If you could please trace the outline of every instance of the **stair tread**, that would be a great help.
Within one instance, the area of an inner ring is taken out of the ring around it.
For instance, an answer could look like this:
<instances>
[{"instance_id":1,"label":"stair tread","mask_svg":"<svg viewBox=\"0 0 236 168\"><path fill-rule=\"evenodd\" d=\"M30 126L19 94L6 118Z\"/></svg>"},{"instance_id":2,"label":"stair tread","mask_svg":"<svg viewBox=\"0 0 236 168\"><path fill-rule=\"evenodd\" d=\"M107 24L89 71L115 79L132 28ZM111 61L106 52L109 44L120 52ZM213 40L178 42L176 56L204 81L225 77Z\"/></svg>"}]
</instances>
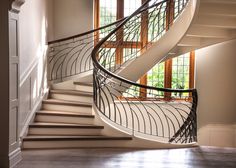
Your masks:
<instances>
[{"instance_id":1,"label":"stair tread","mask_svg":"<svg viewBox=\"0 0 236 168\"><path fill-rule=\"evenodd\" d=\"M93 85L93 83L79 82L74 82L75 85L79 85L88 86L92 87Z\"/></svg>"},{"instance_id":2,"label":"stair tread","mask_svg":"<svg viewBox=\"0 0 236 168\"><path fill-rule=\"evenodd\" d=\"M70 90L64 90L54 89L49 91L51 92L49 93L62 94L74 95L83 96L92 97L93 95L93 93L91 92L84 91Z\"/></svg>"},{"instance_id":3,"label":"stair tread","mask_svg":"<svg viewBox=\"0 0 236 168\"><path fill-rule=\"evenodd\" d=\"M28 136L23 139L25 141L42 141L59 140L132 140L132 137L125 136L121 136L117 137L111 136L98 135L94 136Z\"/></svg>"},{"instance_id":4,"label":"stair tread","mask_svg":"<svg viewBox=\"0 0 236 168\"><path fill-rule=\"evenodd\" d=\"M67 116L80 117L88 118L92 118L96 117L92 114L81 113L75 112L59 111L40 110L41 111L39 111L35 114L40 115L45 115L60 116Z\"/></svg>"},{"instance_id":5,"label":"stair tread","mask_svg":"<svg viewBox=\"0 0 236 168\"><path fill-rule=\"evenodd\" d=\"M65 105L79 106L83 106L90 107L93 105L91 103L87 103L83 102L75 101L62 100L56 99L46 99L48 100L43 100L43 103L46 104L50 104Z\"/></svg>"},{"instance_id":6,"label":"stair tread","mask_svg":"<svg viewBox=\"0 0 236 168\"><path fill-rule=\"evenodd\" d=\"M60 123L48 123L40 122L36 122L29 125L30 128L86 128L90 129L88 128L95 129L102 129L105 127L100 125L83 124L76 124Z\"/></svg>"}]
</instances>

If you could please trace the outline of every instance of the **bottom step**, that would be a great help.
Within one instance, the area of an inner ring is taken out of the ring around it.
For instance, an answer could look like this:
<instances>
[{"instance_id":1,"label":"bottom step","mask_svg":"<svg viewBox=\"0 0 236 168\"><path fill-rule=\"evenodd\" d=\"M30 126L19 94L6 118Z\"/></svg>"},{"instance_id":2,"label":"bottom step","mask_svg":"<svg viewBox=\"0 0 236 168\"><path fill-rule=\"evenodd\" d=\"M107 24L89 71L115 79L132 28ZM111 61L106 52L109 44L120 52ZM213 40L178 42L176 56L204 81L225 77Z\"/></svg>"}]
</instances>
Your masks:
<instances>
[{"instance_id":1,"label":"bottom step","mask_svg":"<svg viewBox=\"0 0 236 168\"><path fill-rule=\"evenodd\" d=\"M28 136L23 139L23 149L39 149L52 148L50 149L57 148L81 148L100 147L119 147L123 146L125 142L132 140L132 137L120 137L100 136Z\"/></svg>"}]
</instances>

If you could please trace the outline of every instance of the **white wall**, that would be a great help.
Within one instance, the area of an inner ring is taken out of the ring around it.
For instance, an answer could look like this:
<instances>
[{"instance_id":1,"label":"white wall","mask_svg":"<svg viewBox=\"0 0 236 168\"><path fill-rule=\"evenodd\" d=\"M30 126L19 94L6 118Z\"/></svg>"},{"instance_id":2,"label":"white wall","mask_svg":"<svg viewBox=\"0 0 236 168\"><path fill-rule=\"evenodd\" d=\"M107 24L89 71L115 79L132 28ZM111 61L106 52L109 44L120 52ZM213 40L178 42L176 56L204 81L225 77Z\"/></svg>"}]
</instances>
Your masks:
<instances>
[{"instance_id":1,"label":"white wall","mask_svg":"<svg viewBox=\"0 0 236 168\"><path fill-rule=\"evenodd\" d=\"M54 0L53 4L54 8L54 12L53 16L54 22L53 21L54 33L54 39L59 39L62 38L78 34L92 29L93 27L93 0Z\"/></svg>"},{"instance_id":2,"label":"white wall","mask_svg":"<svg viewBox=\"0 0 236 168\"><path fill-rule=\"evenodd\" d=\"M235 87L236 81L236 46L236 40L231 41L209 47L196 51L196 87L198 91L199 97L198 115L199 131L199 143L205 145L226 146L233 146L229 143L236 140L229 140L229 137L234 137L234 135L225 135L225 131L222 132L222 130L232 130L227 132L233 132L233 126L236 122L236 91ZM219 143L213 142L217 138L225 141L224 145L223 142ZM210 139L210 134L214 135Z\"/></svg>"},{"instance_id":3,"label":"white wall","mask_svg":"<svg viewBox=\"0 0 236 168\"><path fill-rule=\"evenodd\" d=\"M35 109L37 105L40 101L47 87L46 82L46 68L45 70L46 63L45 61L47 49L47 45L48 20L50 13L50 8L49 4L51 0L28 0L22 7L19 17L20 22L19 27L19 38L20 44L19 48L20 52L20 105L21 103L20 110L19 119L20 135L25 127L27 127L27 124Z\"/></svg>"}]
</instances>

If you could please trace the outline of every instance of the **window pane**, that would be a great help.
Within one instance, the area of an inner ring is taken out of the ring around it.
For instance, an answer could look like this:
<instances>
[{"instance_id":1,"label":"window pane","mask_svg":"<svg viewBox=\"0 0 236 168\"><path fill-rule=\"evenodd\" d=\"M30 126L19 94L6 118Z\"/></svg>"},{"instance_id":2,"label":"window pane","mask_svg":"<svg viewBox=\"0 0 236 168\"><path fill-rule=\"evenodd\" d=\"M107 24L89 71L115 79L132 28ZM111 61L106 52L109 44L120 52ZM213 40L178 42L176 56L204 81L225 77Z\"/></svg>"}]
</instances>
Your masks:
<instances>
[{"instance_id":1,"label":"window pane","mask_svg":"<svg viewBox=\"0 0 236 168\"><path fill-rule=\"evenodd\" d=\"M108 24L112 23L116 21L117 13L117 0L100 0L100 8L99 12L100 18L100 26L104 26ZM100 38L102 38L106 36L108 34L102 34L103 37Z\"/></svg>"},{"instance_id":2,"label":"window pane","mask_svg":"<svg viewBox=\"0 0 236 168\"><path fill-rule=\"evenodd\" d=\"M123 62L125 62L133 59L139 56L140 54L140 49L134 48L124 48L123 51Z\"/></svg>"},{"instance_id":3,"label":"window pane","mask_svg":"<svg viewBox=\"0 0 236 168\"><path fill-rule=\"evenodd\" d=\"M125 24L124 29L124 41L131 41L135 42L139 40L140 40L140 36L141 30L140 26L141 22L141 14L138 15L132 18L129 22ZM124 17L129 16L137 9L141 6L142 3L141 0L124 0Z\"/></svg>"},{"instance_id":4,"label":"window pane","mask_svg":"<svg viewBox=\"0 0 236 168\"><path fill-rule=\"evenodd\" d=\"M133 12L141 6L141 0L124 0L124 17L131 15Z\"/></svg>"},{"instance_id":5,"label":"window pane","mask_svg":"<svg viewBox=\"0 0 236 168\"><path fill-rule=\"evenodd\" d=\"M132 98L138 98L140 94L140 87L134 86L132 86L124 92L123 91L123 95L121 96L126 97L129 98L127 97ZM139 79L136 83L140 83Z\"/></svg>"},{"instance_id":6,"label":"window pane","mask_svg":"<svg viewBox=\"0 0 236 168\"><path fill-rule=\"evenodd\" d=\"M171 59L173 60L172 63L172 88L175 89L187 89L189 88L189 84L190 66L190 53L188 53L183 55L182 55L178 57Z\"/></svg>"},{"instance_id":7,"label":"window pane","mask_svg":"<svg viewBox=\"0 0 236 168\"><path fill-rule=\"evenodd\" d=\"M164 88L165 69L165 64L164 62L159 64L158 64L151 69L147 74L147 85L150 86L161 88ZM147 90L147 97L160 97L164 95L164 93L163 92L159 92L151 90Z\"/></svg>"},{"instance_id":8,"label":"window pane","mask_svg":"<svg viewBox=\"0 0 236 168\"><path fill-rule=\"evenodd\" d=\"M158 40L166 30L166 14L165 9L167 4L165 3L160 7L160 6L149 9L148 20L149 18L148 27L148 40L153 42ZM151 0L150 6L151 5L155 4L158 2L156 1L152 2Z\"/></svg>"},{"instance_id":9,"label":"window pane","mask_svg":"<svg viewBox=\"0 0 236 168\"><path fill-rule=\"evenodd\" d=\"M176 17L184 8L186 1L184 0L177 0L179 1L175 1L174 4L174 17Z\"/></svg>"},{"instance_id":10,"label":"window pane","mask_svg":"<svg viewBox=\"0 0 236 168\"><path fill-rule=\"evenodd\" d=\"M99 54L99 63L104 67L107 69L110 69L115 66L115 56L116 58L115 48L101 48Z\"/></svg>"}]
</instances>

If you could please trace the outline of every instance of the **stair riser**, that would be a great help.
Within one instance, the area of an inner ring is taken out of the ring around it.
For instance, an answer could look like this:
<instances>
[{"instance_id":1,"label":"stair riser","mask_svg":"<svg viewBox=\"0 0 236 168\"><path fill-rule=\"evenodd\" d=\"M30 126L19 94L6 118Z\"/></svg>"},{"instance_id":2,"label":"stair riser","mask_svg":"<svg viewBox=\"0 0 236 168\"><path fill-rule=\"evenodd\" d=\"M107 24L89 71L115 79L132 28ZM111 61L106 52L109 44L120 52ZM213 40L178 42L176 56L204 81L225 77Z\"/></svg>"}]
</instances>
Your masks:
<instances>
[{"instance_id":1,"label":"stair riser","mask_svg":"<svg viewBox=\"0 0 236 168\"><path fill-rule=\"evenodd\" d=\"M76 117L70 116L71 117L65 116L58 116L42 115L37 115L35 119L36 122L43 122L60 123L77 124L94 124L94 120L95 119L91 118Z\"/></svg>"},{"instance_id":2,"label":"stair riser","mask_svg":"<svg viewBox=\"0 0 236 168\"><path fill-rule=\"evenodd\" d=\"M42 108L45 110L60 111L76 112L80 113L91 114L92 114L92 107L75 106L65 105L61 105L47 104L43 104Z\"/></svg>"},{"instance_id":3,"label":"stair riser","mask_svg":"<svg viewBox=\"0 0 236 168\"><path fill-rule=\"evenodd\" d=\"M63 148L83 148L102 147L129 147L130 141L128 140L91 140L87 140L85 141L27 141L23 142L23 148L26 149L44 149L48 148L52 149Z\"/></svg>"},{"instance_id":4,"label":"stair riser","mask_svg":"<svg viewBox=\"0 0 236 168\"><path fill-rule=\"evenodd\" d=\"M88 96L81 96L75 95L59 94L51 93L50 96L51 98L56 99L62 100L73 101L77 101L87 103L92 103L93 98Z\"/></svg>"},{"instance_id":5,"label":"stair riser","mask_svg":"<svg viewBox=\"0 0 236 168\"><path fill-rule=\"evenodd\" d=\"M75 85L75 90L80 91L93 92L93 87L89 86L79 85Z\"/></svg>"},{"instance_id":6,"label":"stair riser","mask_svg":"<svg viewBox=\"0 0 236 168\"><path fill-rule=\"evenodd\" d=\"M101 135L101 129L88 129L84 128L86 129L76 128L30 128L28 133L31 135L52 135L50 136L55 135L70 135L74 136L85 135Z\"/></svg>"}]
</instances>

